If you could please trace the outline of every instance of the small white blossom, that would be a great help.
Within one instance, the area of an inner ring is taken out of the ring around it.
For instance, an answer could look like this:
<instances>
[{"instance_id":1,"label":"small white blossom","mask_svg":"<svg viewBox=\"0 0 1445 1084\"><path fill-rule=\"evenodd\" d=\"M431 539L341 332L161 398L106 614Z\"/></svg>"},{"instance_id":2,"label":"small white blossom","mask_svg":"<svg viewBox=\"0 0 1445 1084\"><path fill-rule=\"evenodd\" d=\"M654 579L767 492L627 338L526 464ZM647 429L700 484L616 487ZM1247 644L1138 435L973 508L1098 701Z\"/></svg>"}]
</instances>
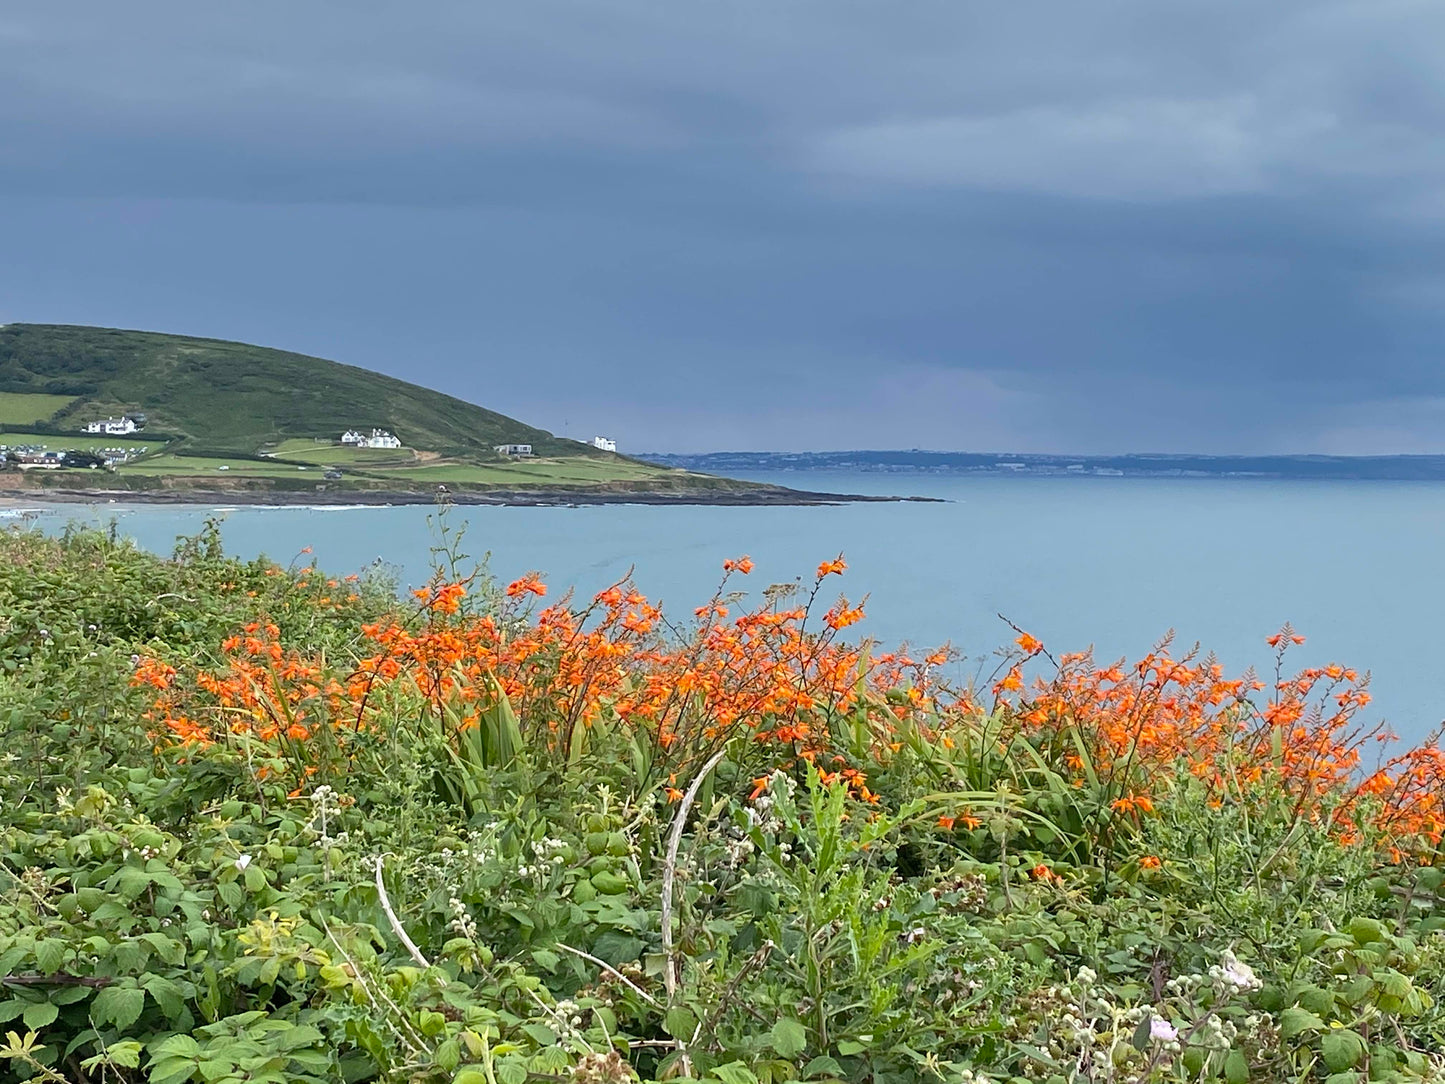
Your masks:
<instances>
[{"instance_id":1,"label":"small white blossom","mask_svg":"<svg viewBox=\"0 0 1445 1084\"><path fill-rule=\"evenodd\" d=\"M234 865L237 870L244 872L253 860L251 855L247 854L242 854L235 860Z\"/></svg>"},{"instance_id":2,"label":"small white blossom","mask_svg":"<svg viewBox=\"0 0 1445 1084\"><path fill-rule=\"evenodd\" d=\"M1259 989L1263 984L1248 965L1237 959L1232 952L1227 950L1221 956L1222 966L1211 969L1211 974L1225 985L1241 991Z\"/></svg>"}]
</instances>

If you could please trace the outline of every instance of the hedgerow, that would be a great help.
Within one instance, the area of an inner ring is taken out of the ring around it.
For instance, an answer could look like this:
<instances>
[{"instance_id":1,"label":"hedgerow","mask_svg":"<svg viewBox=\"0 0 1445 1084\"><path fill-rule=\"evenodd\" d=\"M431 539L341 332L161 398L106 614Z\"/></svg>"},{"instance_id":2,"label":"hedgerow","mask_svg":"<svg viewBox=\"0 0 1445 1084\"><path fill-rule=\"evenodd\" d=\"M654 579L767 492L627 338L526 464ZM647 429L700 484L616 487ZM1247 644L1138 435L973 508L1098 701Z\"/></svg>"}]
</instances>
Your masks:
<instances>
[{"instance_id":1,"label":"hedgerow","mask_svg":"<svg viewBox=\"0 0 1445 1084\"><path fill-rule=\"evenodd\" d=\"M549 601L539 576L496 585L466 563L443 515L434 581L404 600L383 575L330 579L301 556L286 566L225 556L214 524L162 560L106 533L10 531L0 544L0 1011L0 1079L85 1082L398 1081L504 1084L680 1079L756 1084L796 1081L1445 1081L1445 886L1441 862L1445 761L1435 741L1402 753L1373 739L1366 679L1341 665L1286 673L1292 629L1277 635L1278 672L1262 682L1165 643L1133 665L1051 653L1022 630L990 680L953 689L947 649L915 655L845 638L863 610L830 590L847 565L825 560L804 592L771 589L747 603L748 559L727 562L721 587L684 622L669 618L626 580L590 599Z\"/></svg>"}]
</instances>

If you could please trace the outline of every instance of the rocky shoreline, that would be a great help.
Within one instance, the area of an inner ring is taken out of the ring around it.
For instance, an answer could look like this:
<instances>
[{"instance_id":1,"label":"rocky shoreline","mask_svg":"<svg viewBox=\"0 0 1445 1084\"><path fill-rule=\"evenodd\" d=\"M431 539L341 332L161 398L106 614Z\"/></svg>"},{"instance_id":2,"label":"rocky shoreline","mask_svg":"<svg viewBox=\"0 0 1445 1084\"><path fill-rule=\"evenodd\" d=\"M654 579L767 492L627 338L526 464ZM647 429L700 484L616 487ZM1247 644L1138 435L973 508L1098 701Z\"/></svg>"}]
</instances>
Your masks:
<instances>
[{"instance_id":1,"label":"rocky shoreline","mask_svg":"<svg viewBox=\"0 0 1445 1084\"><path fill-rule=\"evenodd\" d=\"M762 486L748 489L700 489L692 491L658 491L615 489L574 489L454 490L443 493L410 491L273 490L121 490L41 488L8 491L2 495L11 503L25 503L264 506L358 506L430 505L445 501L455 505L525 507L574 507L625 504L663 506L829 506L865 502L937 502L936 498L826 493Z\"/></svg>"}]
</instances>

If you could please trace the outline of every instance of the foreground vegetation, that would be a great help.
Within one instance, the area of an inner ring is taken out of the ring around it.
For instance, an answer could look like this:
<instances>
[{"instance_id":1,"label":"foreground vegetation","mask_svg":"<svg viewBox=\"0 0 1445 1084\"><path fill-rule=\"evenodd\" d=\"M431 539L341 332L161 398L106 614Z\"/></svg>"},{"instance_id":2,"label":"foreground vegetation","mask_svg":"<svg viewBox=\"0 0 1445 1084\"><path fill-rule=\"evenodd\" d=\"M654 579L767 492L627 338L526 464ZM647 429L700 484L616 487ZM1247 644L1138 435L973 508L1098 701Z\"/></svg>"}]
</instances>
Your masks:
<instances>
[{"instance_id":1,"label":"foreground vegetation","mask_svg":"<svg viewBox=\"0 0 1445 1084\"><path fill-rule=\"evenodd\" d=\"M946 687L947 653L884 652L843 639L862 611L832 592L845 564L827 560L802 596L769 589L755 608L733 592L752 565L728 561L723 587L685 622L667 618L625 582L591 599L550 601L537 577L497 586L469 568L442 517L434 582L405 601L380 579L329 578L300 557L286 566L224 557L214 528L160 560L94 531L51 540L23 530L0 538L0 1023L3 1078L57 1081L430 1081L475 1084L687 1078L741 1084L811 1081L1445 1081L1445 916L1440 858L1445 757L1431 744L1374 769L1362 678L1343 666L1230 680L1209 660L1161 649L1130 665L1051 655L1025 632L983 688ZM1287 629L1273 639L1282 660L1297 637Z\"/></svg>"}]
</instances>

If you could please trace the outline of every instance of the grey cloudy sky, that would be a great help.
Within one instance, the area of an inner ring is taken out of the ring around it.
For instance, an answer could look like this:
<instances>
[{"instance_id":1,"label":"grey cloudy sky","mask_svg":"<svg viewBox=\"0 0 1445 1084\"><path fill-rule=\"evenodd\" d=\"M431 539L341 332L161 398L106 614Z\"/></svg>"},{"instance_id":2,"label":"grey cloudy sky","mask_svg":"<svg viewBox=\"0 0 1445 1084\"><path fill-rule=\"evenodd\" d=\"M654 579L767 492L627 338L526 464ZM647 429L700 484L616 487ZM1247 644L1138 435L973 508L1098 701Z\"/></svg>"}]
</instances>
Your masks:
<instances>
[{"instance_id":1,"label":"grey cloudy sky","mask_svg":"<svg viewBox=\"0 0 1445 1084\"><path fill-rule=\"evenodd\" d=\"M571 435L611 434L632 450L896 447L1080 451L1445 451L1445 6L1416 0L1095 0L1089 3L878 2L874 0L672 0L184 3L14 0L0 7L0 320L94 323L235 338L320 354L430 384Z\"/></svg>"}]
</instances>

